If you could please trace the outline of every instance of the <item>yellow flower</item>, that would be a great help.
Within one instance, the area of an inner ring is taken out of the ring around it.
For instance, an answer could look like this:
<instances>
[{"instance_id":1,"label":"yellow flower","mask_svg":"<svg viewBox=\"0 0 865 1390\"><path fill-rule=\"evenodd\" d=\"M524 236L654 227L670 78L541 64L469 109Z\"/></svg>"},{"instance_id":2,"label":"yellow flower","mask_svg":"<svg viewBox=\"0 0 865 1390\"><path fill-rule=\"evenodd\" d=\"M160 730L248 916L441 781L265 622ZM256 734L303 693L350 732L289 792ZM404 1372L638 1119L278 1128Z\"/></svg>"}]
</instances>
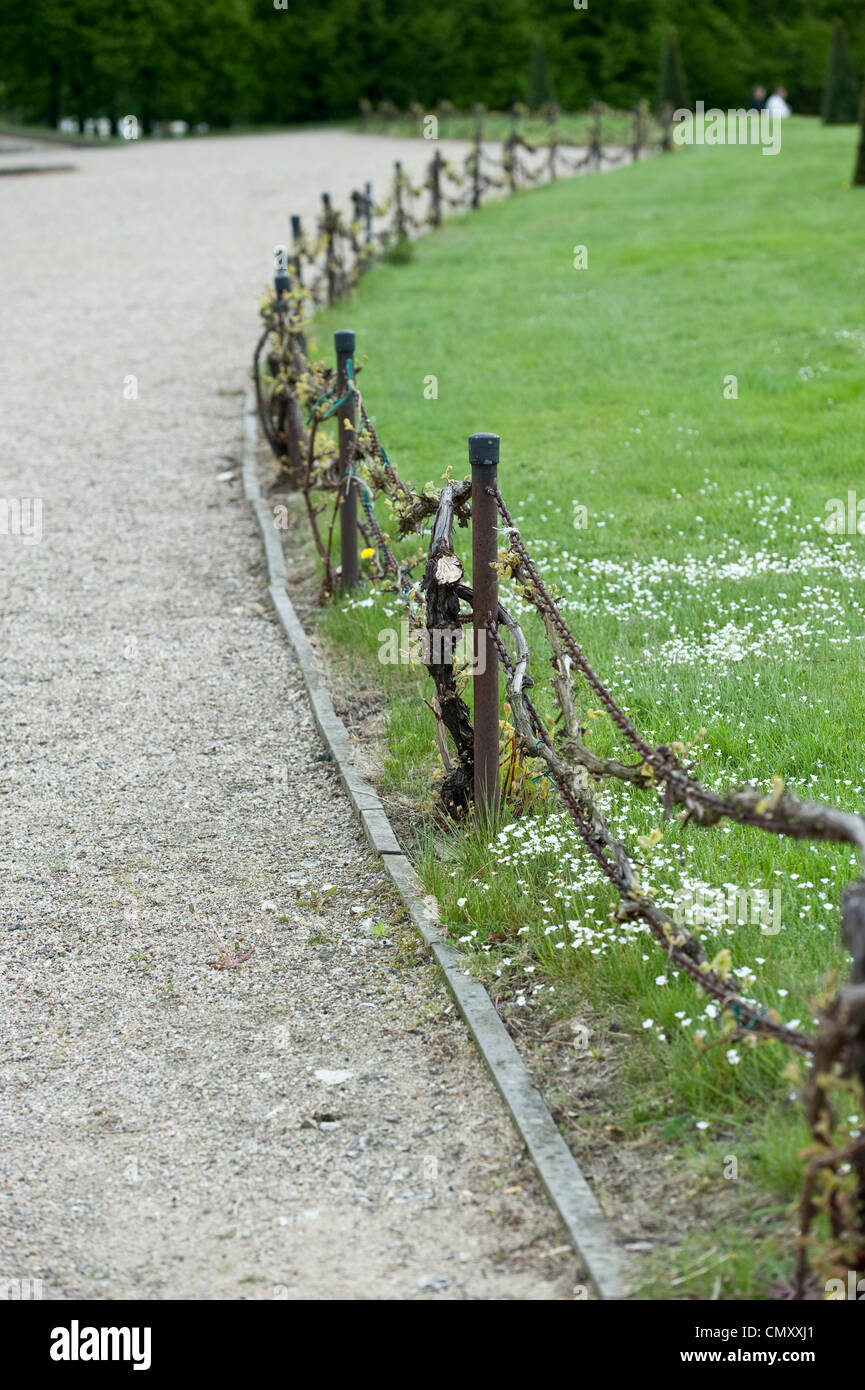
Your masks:
<instances>
[{"instance_id":1,"label":"yellow flower","mask_svg":"<svg viewBox=\"0 0 865 1390\"><path fill-rule=\"evenodd\" d=\"M376 552L374 548L368 547L361 551L361 559L368 559L374 556Z\"/></svg>"}]
</instances>

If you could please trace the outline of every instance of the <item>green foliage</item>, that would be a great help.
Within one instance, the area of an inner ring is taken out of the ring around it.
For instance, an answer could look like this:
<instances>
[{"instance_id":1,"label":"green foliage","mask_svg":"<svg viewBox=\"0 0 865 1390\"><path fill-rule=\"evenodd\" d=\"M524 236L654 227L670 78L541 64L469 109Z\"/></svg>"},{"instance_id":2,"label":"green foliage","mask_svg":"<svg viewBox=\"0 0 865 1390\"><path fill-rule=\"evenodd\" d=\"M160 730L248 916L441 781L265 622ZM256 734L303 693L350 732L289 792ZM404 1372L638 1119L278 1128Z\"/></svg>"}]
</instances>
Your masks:
<instances>
[{"instance_id":1,"label":"green foliage","mask_svg":"<svg viewBox=\"0 0 865 1390\"><path fill-rule=\"evenodd\" d=\"M722 107L742 105L755 82L786 85L796 112L818 112L824 83L824 60L835 16L846 23L852 65L865 70L865 27L857 21L861 0L784 0L784 5L754 7L750 0L691 0L686 9L667 0L622 0L577 11L567 0L368 0L362 5L336 0L276 8L272 0L201 0L193 7L167 0L131 0L123 6L100 0L0 0L0 102L7 116L22 123L55 125L61 116L137 115L146 123L178 119L220 126L353 118L362 97L374 104L389 100L405 110L414 100L431 110L443 98L466 110L478 101L500 110L529 94L532 105L555 95L564 109L585 109L595 96L622 110L657 92L659 51L665 51L664 91L678 105L683 72L687 72L692 95ZM675 20L679 55L667 35Z\"/></svg>"},{"instance_id":2,"label":"green foliage","mask_svg":"<svg viewBox=\"0 0 865 1390\"><path fill-rule=\"evenodd\" d=\"M662 46L657 93L657 108L660 113L667 106L673 111L690 106L685 76L675 28L670 25L665 32Z\"/></svg>"},{"instance_id":3,"label":"green foliage","mask_svg":"<svg viewBox=\"0 0 865 1390\"><path fill-rule=\"evenodd\" d=\"M386 263L394 265L405 265L413 261L415 248L413 242L407 237L402 237L387 247L383 254L383 259Z\"/></svg>"},{"instance_id":4,"label":"green foliage","mask_svg":"<svg viewBox=\"0 0 865 1390\"><path fill-rule=\"evenodd\" d=\"M532 37L530 72L527 99L530 111L537 112L546 104L555 100L554 92L549 74L546 51L543 41L537 34Z\"/></svg>"},{"instance_id":5,"label":"green foliage","mask_svg":"<svg viewBox=\"0 0 865 1390\"><path fill-rule=\"evenodd\" d=\"M827 124L847 124L856 122L858 106L858 79L849 48L846 29L842 20L837 17L833 25L829 51L825 85L821 110L822 121Z\"/></svg>"}]
</instances>

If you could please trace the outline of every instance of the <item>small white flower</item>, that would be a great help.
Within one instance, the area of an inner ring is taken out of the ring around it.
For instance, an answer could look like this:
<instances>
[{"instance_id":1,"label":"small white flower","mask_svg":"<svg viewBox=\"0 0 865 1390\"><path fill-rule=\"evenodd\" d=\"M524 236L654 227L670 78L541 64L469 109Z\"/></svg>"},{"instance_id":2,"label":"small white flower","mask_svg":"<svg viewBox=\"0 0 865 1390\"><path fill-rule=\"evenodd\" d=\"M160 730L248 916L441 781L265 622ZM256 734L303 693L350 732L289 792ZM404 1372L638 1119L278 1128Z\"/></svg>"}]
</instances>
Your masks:
<instances>
[{"instance_id":1,"label":"small white flower","mask_svg":"<svg viewBox=\"0 0 865 1390\"><path fill-rule=\"evenodd\" d=\"M726 1053L726 1059L730 1065L738 1065L741 1059L740 1054L736 1048L729 1048Z\"/></svg>"}]
</instances>

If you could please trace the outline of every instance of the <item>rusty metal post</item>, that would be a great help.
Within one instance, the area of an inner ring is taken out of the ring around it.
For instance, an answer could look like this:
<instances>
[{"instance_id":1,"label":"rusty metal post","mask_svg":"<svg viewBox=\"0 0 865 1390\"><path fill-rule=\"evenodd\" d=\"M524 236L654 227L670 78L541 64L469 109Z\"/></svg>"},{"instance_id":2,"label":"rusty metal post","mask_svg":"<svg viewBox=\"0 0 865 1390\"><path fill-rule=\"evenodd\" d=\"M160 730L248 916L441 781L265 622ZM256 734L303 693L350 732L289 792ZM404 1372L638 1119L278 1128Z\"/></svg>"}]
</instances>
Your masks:
<instances>
[{"instance_id":1,"label":"rusty metal post","mask_svg":"<svg viewBox=\"0 0 865 1390\"><path fill-rule=\"evenodd\" d=\"M477 433L470 436L468 442L472 482L472 559L474 658L474 780L475 800L480 816L487 822L495 821L499 808L499 670L498 653L485 626L487 618L498 619L498 573L495 567L498 549L498 513L495 501L487 489L496 484L500 439L497 434Z\"/></svg>"},{"instance_id":2,"label":"rusty metal post","mask_svg":"<svg viewBox=\"0 0 865 1390\"><path fill-rule=\"evenodd\" d=\"M342 592L347 594L357 585L359 574L357 509L357 498L352 465L355 449L356 408L353 392L349 399L336 410L338 437L340 486L343 492L340 508L341 583ZM354 376L355 333L351 329L334 332L334 342L337 366L336 391L338 400L347 395Z\"/></svg>"}]
</instances>

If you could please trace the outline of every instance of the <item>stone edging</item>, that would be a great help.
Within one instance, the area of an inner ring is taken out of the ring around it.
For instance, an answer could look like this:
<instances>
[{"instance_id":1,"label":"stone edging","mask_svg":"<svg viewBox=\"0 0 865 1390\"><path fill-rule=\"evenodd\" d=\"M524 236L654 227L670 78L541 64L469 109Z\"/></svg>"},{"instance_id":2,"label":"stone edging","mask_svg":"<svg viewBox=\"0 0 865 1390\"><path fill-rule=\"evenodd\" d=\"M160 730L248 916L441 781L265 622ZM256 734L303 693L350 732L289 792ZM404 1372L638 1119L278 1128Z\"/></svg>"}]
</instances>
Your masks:
<instances>
[{"instance_id":1,"label":"stone edging","mask_svg":"<svg viewBox=\"0 0 865 1390\"><path fill-rule=\"evenodd\" d=\"M615 1241L607 1219L566 1144L482 983L464 970L462 956L442 931L436 899L427 893L410 862L403 853L376 790L354 771L352 750L345 725L335 711L320 657L310 642L287 593L285 560L270 506L262 497L255 456L258 433L254 395L250 391L245 398L243 421L243 488L261 530L268 570L268 592L281 625L299 665L318 732L329 751L371 847L381 860L414 924L443 973L457 1005L498 1088L597 1297L612 1301L628 1297L625 1258Z\"/></svg>"}]
</instances>

